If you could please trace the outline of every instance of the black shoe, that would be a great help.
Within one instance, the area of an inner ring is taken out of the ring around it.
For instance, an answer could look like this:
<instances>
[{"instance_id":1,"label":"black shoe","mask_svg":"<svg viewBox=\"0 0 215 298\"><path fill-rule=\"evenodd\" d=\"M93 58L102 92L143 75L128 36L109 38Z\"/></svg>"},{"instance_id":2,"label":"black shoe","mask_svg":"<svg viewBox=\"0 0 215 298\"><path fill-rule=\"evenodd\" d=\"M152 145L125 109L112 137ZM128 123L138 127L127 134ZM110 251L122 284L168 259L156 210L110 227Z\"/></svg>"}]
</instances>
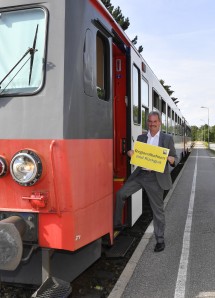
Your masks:
<instances>
[{"instance_id":1,"label":"black shoe","mask_svg":"<svg viewBox=\"0 0 215 298\"><path fill-rule=\"evenodd\" d=\"M158 243L155 245L154 252L160 252L164 250L165 248L165 244L163 241L162 243Z\"/></svg>"}]
</instances>

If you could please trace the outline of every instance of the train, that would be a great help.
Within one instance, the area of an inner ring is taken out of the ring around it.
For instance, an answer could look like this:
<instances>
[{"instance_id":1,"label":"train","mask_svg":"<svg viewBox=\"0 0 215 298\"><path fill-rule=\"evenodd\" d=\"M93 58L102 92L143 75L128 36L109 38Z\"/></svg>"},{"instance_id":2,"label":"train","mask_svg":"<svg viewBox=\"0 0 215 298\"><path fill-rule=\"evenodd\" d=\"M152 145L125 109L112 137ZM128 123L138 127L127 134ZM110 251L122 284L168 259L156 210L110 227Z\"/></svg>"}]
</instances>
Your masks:
<instances>
[{"instance_id":1,"label":"train","mask_svg":"<svg viewBox=\"0 0 215 298\"><path fill-rule=\"evenodd\" d=\"M162 117L162 131L173 136L178 156L182 157L188 153L191 148L191 132L190 127L177 106L167 93L145 60L107 10L100 0L0 0L0 183L0 278L1 282L41 285L51 277L67 282L71 282L101 256L103 239L108 239L110 245L114 245L114 235L113 218L115 202L115 194L134 169L127 157L126 152L133 147L138 135L147 130L146 119L149 112L153 110L160 110ZM128 205L124 213L124 221L132 227L142 213L143 191L138 191Z\"/></svg>"}]
</instances>

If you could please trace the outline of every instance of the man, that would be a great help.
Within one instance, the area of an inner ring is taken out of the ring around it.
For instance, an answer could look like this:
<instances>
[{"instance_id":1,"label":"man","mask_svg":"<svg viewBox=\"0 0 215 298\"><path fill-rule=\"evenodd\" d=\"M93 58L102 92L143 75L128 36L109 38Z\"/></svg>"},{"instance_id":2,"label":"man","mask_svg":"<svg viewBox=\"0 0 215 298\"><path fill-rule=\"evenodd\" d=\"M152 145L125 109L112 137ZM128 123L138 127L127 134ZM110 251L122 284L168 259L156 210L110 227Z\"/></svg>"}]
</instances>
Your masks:
<instances>
[{"instance_id":1,"label":"man","mask_svg":"<svg viewBox=\"0 0 215 298\"><path fill-rule=\"evenodd\" d=\"M137 141L170 149L165 168L164 173L155 172L141 167L137 167L120 190L116 193L116 207L114 221L115 228L119 230L122 226L121 221L122 212L124 204L127 198L142 188L146 191L153 213L153 221L155 238L157 243L154 249L155 252L163 251L165 247L164 236L165 224L165 220L163 198L164 190L169 190L172 186L172 182L169 170L168 163L172 166L175 166L177 159L176 151L174 145L173 137L160 131L161 123L161 114L157 111L153 111L149 113L147 122L148 124L148 133L138 136ZM127 151L129 157L133 156L134 150Z\"/></svg>"}]
</instances>

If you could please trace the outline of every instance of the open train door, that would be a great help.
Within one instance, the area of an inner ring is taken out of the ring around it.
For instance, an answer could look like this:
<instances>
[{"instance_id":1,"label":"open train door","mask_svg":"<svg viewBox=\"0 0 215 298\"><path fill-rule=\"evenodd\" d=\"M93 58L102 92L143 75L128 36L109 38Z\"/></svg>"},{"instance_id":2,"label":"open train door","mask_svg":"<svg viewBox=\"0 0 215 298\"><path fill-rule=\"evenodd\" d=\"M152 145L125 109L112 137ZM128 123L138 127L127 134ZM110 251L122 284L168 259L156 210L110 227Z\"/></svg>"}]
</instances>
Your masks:
<instances>
[{"instance_id":1,"label":"open train door","mask_svg":"<svg viewBox=\"0 0 215 298\"><path fill-rule=\"evenodd\" d=\"M130 118L127 125L128 135L130 135L130 145L131 150L134 146L134 143L137 139L138 135L142 134L141 105L141 70L142 64L139 53L132 48L131 47L129 55L130 59L129 64L129 74L128 79L130 82L130 90L128 91L129 97L129 108ZM142 213L142 190L135 193L130 201L128 211L128 215L131 225L133 225ZM130 169L131 173L135 170L135 166L131 165Z\"/></svg>"},{"instance_id":2,"label":"open train door","mask_svg":"<svg viewBox=\"0 0 215 298\"><path fill-rule=\"evenodd\" d=\"M114 195L118 189L122 187L128 176L134 171L135 167L130 164L127 155L127 151L133 147L138 135L142 134L141 113L141 60L138 52L133 49L124 49L117 44L113 44L113 75L114 97L114 108L113 106L114 114ZM129 223L132 226L142 213L142 189L132 196L132 200L129 200L127 205L125 206L124 215L124 221Z\"/></svg>"},{"instance_id":3,"label":"open train door","mask_svg":"<svg viewBox=\"0 0 215 298\"><path fill-rule=\"evenodd\" d=\"M113 108L114 114L113 113L114 131L114 151L113 170L114 202L115 207L115 195L118 190L122 187L124 183L127 178L127 121L127 115L126 76L126 48L122 42L121 43L115 42L117 43L113 43L113 82L114 90L113 88L114 96ZM123 214L123 221L127 221L126 214L126 207Z\"/></svg>"}]
</instances>

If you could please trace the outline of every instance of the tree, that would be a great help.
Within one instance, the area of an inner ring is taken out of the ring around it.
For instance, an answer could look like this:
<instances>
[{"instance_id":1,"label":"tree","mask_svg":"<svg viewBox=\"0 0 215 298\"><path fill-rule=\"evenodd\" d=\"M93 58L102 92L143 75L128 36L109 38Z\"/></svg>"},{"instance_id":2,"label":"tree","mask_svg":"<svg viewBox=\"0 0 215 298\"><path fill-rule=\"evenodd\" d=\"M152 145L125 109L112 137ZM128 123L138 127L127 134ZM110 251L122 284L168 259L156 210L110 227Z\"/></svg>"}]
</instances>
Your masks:
<instances>
[{"instance_id":1,"label":"tree","mask_svg":"<svg viewBox=\"0 0 215 298\"><path fill-rule=\"evenodd\" d=\"M110 0L100 0L105 6L112 15L116 21L121 27L124 31L129 28L130 23L129 18L122 15L122 12L119 6L116 8L112 5ZM138 37L136 35L132 42L136 46ZM138 47L138 51L140 54L143 50L143 47L142 45Z\"/></svg>"},{"instance_id":2,"label":"tree","mask_svg":"<svg viewBox=\"0 0 215 298\"><path fill-rule=\"evenodd\" d=\"M209 125L205 124L199 127L195 126L191 126L191 129L192 141L204 141L208 142L208 126ZM215 141L215 126L210 126L209 129L209 138L210 142L214 143Z\"/></svg>"},{"instance_id":3,"label":"tree","mask_svg":"<svg viewBox=\"0 0 215 298\"><path fill-rule=\"evenodd\" d=\"M143 50L143 46L142 45L138 47L138 51L140 54Z\"/></svg>"},{"instance_id":4,"label":"tree","mask_svg":"<svg viewBox=\"0 0 215 298\"><path fill-rule=\"evenodd\" d=\"M125 18L122 14L120 7L119 6L113 10L112 13L112 14L114 18L124 31L129 27L130 23L129 18Z\"/></svg>"},{"instance_id":5,"label":"tree","mask_svg":"<svg viewBox=\"0 0 215 298\"><path fill-rule=\"evenodd\" d=\"M171 98L176 105L179 101L178 98L172 97Z\"/></svg>"},{"instance_id":6,"label":"tree","mask_svg":"<svg viewBox=\"0 0 215 298\"><path fill-rule=\"evenodd\" d=\"M132 42L135 46L137 44L138 36L136 35L134 39L133 38ZM138 47L138 51L140 54L143 50L143 46L142 45Z\"/></svg>"},{"instance_id":7,"label":"tree","mask_svg":"<svg viewBox=\"0 0 215 298\"><path fill-rule=\"evenodd\" d=\"M209 131L210 134L209 139L210 137L210 142L215 142L215 126L211 126L213 127L210 127L210 133Z\"/></svg>"},{"instance_id":8,"label":"tree","mask_svg":"<svg viewBox=\"0 0 215 298\"><path fill-rule=\"evenodd\" d=\"M169 95L170 96L175 92L169 89L172 87L168 85L165 85L165 81L161 79L160 78L160 82L163 86L166 91Z\"/></svg>"},{"instance_id":9,"label":"tree","mask_svg":"<svg viewBox=\"0 0 215 298\"><path fill-rule=\"evenodd\" d=\"M192 141L194 141L198 140L199 132L199 128L196 126L191 126L191 131Z\"/></svg>"},{"instance_id":10,"label":"tree","mask_svg":"<svg viewBox=\"0 0 215 298\"><path fill-rule=\"evenodd\" d=\"M112 14L112 12L114 8L115 7L111 4L110 0L102 0L102 2L111 14Z\"/></svg>"},{"instance_id":11,"label":"tree","mask_svg":"<svg viewBox=\"0 0 215 298\"><path fill-rule=\"evenodd\" d=\"M167 85L165 85L165 81L161 79L160 78L160 82L166 91L169 95L170 96L175 92L172 90L170 90L171 86ZM171 98L176 105L179 101L178 98L172 97Z\"/></svg>"},{"instance_id":12,"label":"tree","mask_svg":"<svg viewBox=\"0 0 215 298\"><path fill-rule=\"evenodd\" d=\"M132 42L135 46L137 43L137 38L138 40L137 34L133 40L132 38Z\"/></svg>"},{"instance_id":13,"label":"tree","mask_svg":"<svg viewBox=\"0 0 215 298\"><path fill-rule=\"evenodd\" d=\"M112 15L116 21L121 27L124 31L129 28L130 22L128 17L126 18L123 16L121 10L119 6L116 8L114 8L114 7L110 1L111 0L101 0L101 1Z\"/></svg>"}]
</instances>

